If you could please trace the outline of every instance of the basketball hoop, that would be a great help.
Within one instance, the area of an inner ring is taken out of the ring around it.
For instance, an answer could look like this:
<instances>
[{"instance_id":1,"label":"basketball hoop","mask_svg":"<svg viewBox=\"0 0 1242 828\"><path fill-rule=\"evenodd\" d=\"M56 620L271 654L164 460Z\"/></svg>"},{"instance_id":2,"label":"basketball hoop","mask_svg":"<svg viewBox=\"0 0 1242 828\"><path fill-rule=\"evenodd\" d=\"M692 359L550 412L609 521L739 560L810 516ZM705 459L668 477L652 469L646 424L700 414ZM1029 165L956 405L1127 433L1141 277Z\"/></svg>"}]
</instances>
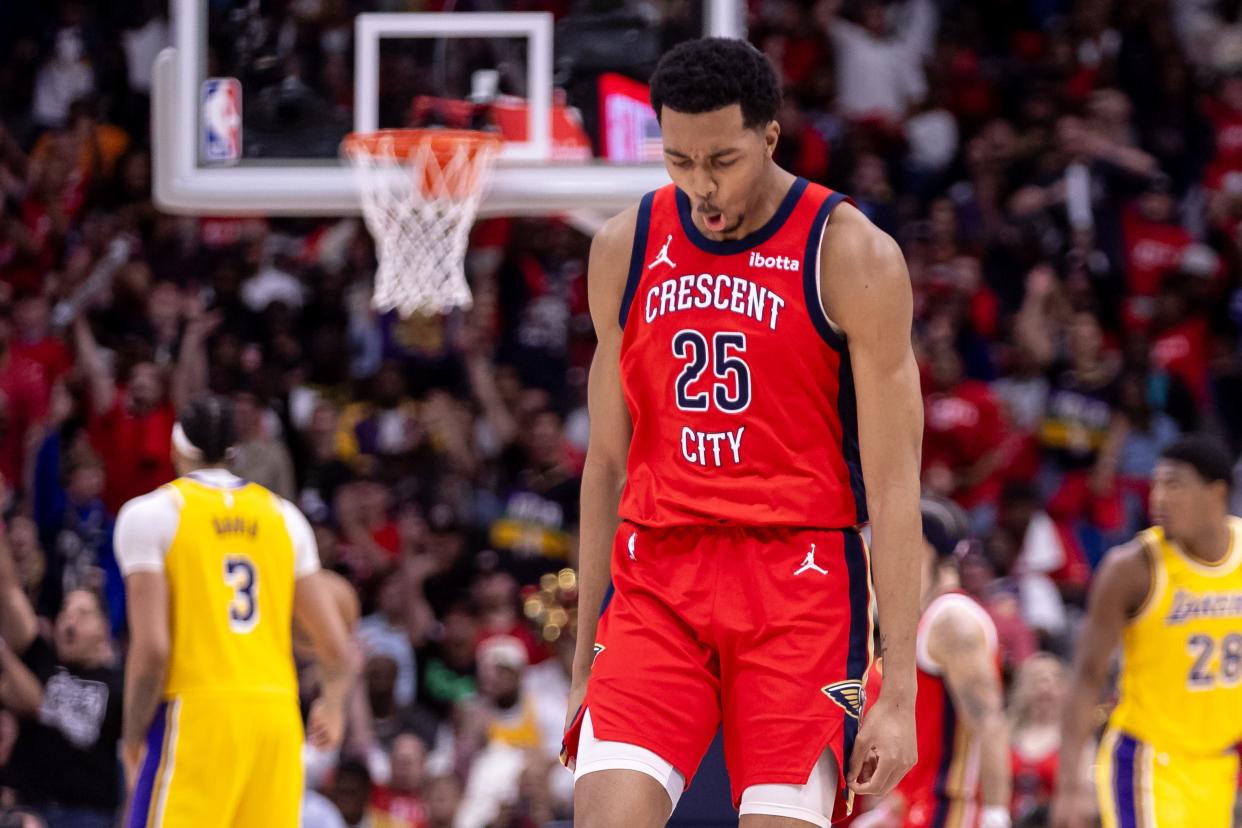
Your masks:
<instances>
[{"instance_id":1,"label":"basketball hoop","mask_svg":"<svg viewBox=\"0 0 1242 828\"><path fill-rule=\"evenodd\" d=\"M463 270L468 237L502 139L497 134L468 130L437 129L395 129L347 135L340 149L356 171L365 223L378 245L378 262L372 306L382 312L395 309L404 317L416 312L441 313L471 305L471 293Z\"/></svg>"}]
</instances>

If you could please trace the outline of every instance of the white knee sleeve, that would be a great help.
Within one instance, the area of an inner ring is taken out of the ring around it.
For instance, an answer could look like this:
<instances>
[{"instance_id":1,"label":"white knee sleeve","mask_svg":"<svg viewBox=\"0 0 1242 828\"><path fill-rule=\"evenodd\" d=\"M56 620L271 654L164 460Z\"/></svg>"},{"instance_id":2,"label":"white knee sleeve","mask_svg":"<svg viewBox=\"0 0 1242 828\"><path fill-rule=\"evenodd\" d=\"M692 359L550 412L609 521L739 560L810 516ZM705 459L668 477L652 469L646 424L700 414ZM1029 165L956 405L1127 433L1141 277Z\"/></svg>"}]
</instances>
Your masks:
<instances>
[{"instance_id":1,"label":"white knee sleeve","mask_svg":"<svg viewBox=\"0 0 1242 828\"><path fill-rule=\"evenodd\" d=\"M667 761L648 749L626 743L614 741L602 741L595 738L589 709L584 717L581 727L574 776L575 781L588 773L606 770L632 770L648 775L664 787L670 799L672 810L676 807L685 787L685 777Z\"/></svg>"},{"instance_id":2,"label":"white knee sleeve","mask_svg":"<svg viewBox=\"0 0 1242 828\"><path fill-rule=\"evenodd\" d=\"M808 822L823 828L830 828L831 816L835 802L838 779L835 758L831 750L825 750L811 771L806 784L758 784L747 787L742 795L739 811L740 815L759 814L793 818Z\"/></svg>"}]
</instances>

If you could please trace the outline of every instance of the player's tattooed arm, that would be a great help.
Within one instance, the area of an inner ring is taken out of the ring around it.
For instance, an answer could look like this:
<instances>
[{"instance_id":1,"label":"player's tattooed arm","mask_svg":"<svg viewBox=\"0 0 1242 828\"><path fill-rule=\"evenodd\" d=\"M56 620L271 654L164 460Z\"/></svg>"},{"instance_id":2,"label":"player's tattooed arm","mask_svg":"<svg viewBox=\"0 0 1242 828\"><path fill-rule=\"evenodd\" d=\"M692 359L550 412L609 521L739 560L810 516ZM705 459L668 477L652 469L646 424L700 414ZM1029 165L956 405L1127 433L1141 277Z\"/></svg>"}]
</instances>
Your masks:
<instances>
[{"instance_id":1,"label":"player's tattooed arm","mask_svg":"<svg viewBox=\"0 0 1242 828\"><path fill-rule=\"evenodd\" d=\"M980 746L980 795L984 807L1007 807L1010 801L1012 781L1007 723L1003 712L1003 691L995 660L995 652L978 617L966 608L949 605L939 612L929 631L928 654L940 665L954 705L977 736Z\"/></svg>"},{"instance_id":2,"label":"player's tattooed arm","mask_svg":"<svg viewBox=\"0 0 1242 828\"><path fill-rule=\"evenodd\" d=\"M917 758L913 714L915 690L915 642L920 584L911 574L921 546L920 487L919 473L923 414L917 365L911 344L912 290L903 255L896 242L849 204L839 204L832 213L821 248L820 286L826 313L844 332L851 361L857 402L858 442L868 510L872 526L872 560L880 625L884 635L884 684L874 708L859 730L849 776L853 791L880 796L895 785Z\"/></svg>"}]
</instances>

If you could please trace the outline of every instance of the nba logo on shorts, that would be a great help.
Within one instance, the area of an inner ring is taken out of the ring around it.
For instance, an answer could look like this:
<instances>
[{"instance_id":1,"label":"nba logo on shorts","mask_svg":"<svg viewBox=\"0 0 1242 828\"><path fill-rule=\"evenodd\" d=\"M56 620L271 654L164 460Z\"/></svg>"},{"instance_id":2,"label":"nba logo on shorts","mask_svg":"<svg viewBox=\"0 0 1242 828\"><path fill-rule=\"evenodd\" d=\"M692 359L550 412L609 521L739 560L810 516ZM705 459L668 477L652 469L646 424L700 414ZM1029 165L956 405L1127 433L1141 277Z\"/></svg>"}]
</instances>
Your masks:
<instances>
[{"instance_id":1,"label":"nba logo on shorts","mask_svg":"<svg viewBox=\"0 0 1242 828\"><path fill-rule=\"evenodd\" d=\"M202 88L202 143L204 161L214 163L236 162L241 156L241 89L239 81L234 78L210 78L204 81Z\"/></svg>"}]
</instances>

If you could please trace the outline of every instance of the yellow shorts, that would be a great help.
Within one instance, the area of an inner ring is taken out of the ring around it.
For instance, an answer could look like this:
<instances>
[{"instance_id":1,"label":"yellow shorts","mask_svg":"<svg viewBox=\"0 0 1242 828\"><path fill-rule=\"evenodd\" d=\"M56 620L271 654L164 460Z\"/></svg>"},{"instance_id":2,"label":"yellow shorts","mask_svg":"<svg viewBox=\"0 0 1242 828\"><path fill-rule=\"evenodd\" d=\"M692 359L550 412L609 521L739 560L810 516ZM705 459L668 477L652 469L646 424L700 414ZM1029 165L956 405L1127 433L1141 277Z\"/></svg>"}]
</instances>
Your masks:
<instances>
[{"instance_id":1,"label":"yellow shorts","mask_svg":"<svg viewBox=\"0 0 1242 828\"><path fill-rule=\"evenodd\" d=\"M303 727L296 699L265 695L213 696L208 697L178 696L162 704L149 730L147 748L126 823L127 828L299 828L303 785L302 749Z\"/></svg>"},{"instance_id":2,"label":"yellow shorts","mask_svg":"<svg viewBox=\"0 0 1242 828\"><path fill-rule=\"evenodd\" d=\"M1239 759L1235 752L1210 757L1194 756L1162 751L1123 732L1109 729L1101 742L1096 765L1096 784L1103 828L1179 828L1184 825L1199 828L1231 828L1238 785Z\"/></svg>"}]
</instances>

